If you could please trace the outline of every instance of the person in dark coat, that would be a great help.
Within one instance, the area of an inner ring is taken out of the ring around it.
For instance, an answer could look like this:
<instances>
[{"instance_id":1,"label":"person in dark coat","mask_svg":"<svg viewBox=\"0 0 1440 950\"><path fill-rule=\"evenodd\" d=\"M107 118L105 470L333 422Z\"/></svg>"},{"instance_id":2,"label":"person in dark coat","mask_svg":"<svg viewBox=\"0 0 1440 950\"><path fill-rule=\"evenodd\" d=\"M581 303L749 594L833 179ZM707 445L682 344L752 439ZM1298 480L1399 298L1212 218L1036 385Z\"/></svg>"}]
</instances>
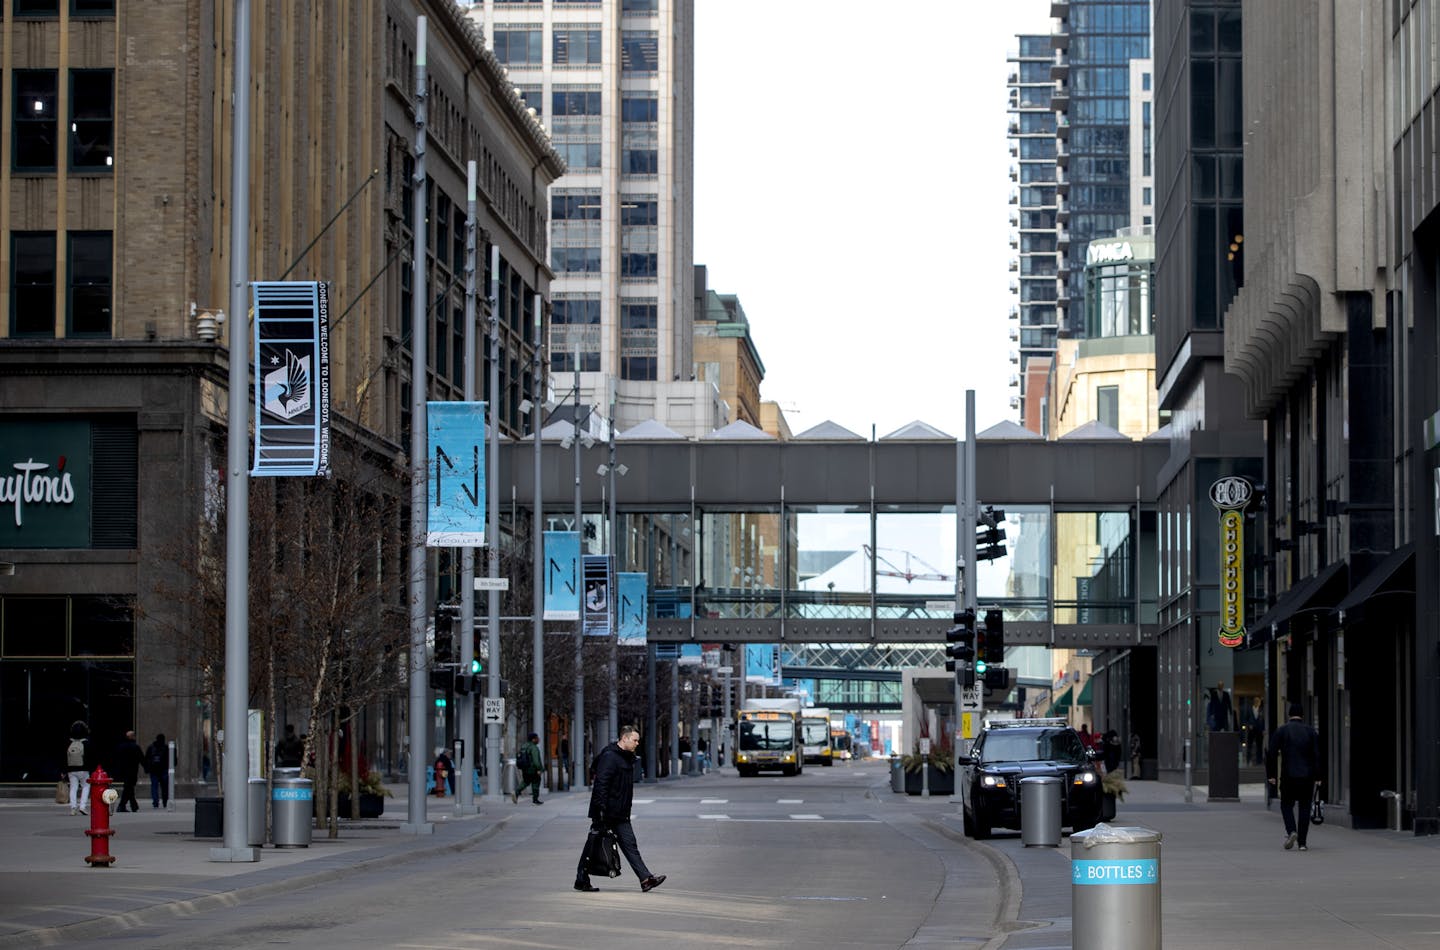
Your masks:
<instances>
[{"instance_id":1,"label":"person in dark coat","mask_svg":"<svg viewBox=\"0 0 1440 950\"><path fill-rule=\"evenodd\" d=\"M127 802L132 813L139 810L136 798L136 784L144 753L136 740L136 734L132 729L125 733L124 739L117 745L114 757L115 761L116 777L123 783L121 795L116 808L122 812L126 810Z\"/></svg>"},{"instance_id":2,"label":"person in dark coat","mask_svg":"<svg viewBox=\"0 0 1440 950\"><path fill-rule=\"evenodd\" d=\"M145 767L150 776L152 801L152 808L168 807L169 787L169 766L170 752L164 733L157 733L155 740L147 747L144 761Z\"/></svg>"},{"instance_id":3,"label":"person in dark coat","mask_svg":"<svg viewBox=\"0 0 1440 950\"><path fill-rule=\"evenodd\" d=\"M1101 746L1102 758L1106 773L1114 772L1120 769L1123 756L1123 752L1119 735L1116 730L1111 729L1103 734Z\"/></svg>"},{"instance_id":4,"label":"person in dark coat","mask_svg":"<svg viewBox=\"0 0 1440 950\"><path fill-rule=\"evenodd\" d=\"M641 857L630 819L633 797L634 767L640 732L632 725L621 726L618 739L601 750L592 767L592 791L589 813L592 824L579 862L574 888L581 891L599 891L590 883L587 861L594 845L594 839L608 830L614 832L620 850L639 879L643 892L648 892L664 882L667 876L651 874Z\"/></svg>"},{"instance_id":5,"label":"person in dark coat","mask_svg":"<svg viewBox=\"0 0 1440 950\"><path fill-rule=\"evenodd\" d=\"M275 754L275 763L276 767L298 768L302 766L304 754L304 743L295 733L295 727L291 724L286 724L284 737L276 743Z\"/></svg>"},{"instance_id":6,"label":"person in dark coat","mask_svg":"<svg viewBox=\"0 0 1440 950\"><path fill-rule=\"evenodd\" d=\"M1320 745L1318 731L1303 721L1303 709L1299 703L1290 703L1288 721L1273 733L1266 760L1268 784L1279 786L1282 813L1286 834L1283 846L1288 851L1298 842L1300 851L1308 851L1307 835L1311 822L1312 797L1322 774ZM1298 826L1295 811L1298 804Z\"/></svg>"}]
</instances>

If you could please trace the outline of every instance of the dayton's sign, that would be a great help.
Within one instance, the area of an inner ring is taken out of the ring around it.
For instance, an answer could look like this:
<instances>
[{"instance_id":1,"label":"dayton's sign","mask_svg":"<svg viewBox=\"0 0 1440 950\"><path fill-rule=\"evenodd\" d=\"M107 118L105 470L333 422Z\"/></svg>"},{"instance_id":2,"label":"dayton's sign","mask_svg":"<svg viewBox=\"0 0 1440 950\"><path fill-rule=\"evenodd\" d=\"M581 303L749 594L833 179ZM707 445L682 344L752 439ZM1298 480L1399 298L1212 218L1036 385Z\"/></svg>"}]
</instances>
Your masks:
<instances>
[{"instance_id":1,"label":"dayton's sign","mask_svg":"<svg viewBox=\"0 0 1440 950\"><path fill-rule=\"evenodd\" d=\"M0 512L0 548L82 548L90 546L91 436L89 422L63 420L50 422L13 421L0 424Z\"/></svg>"}]
</instances>

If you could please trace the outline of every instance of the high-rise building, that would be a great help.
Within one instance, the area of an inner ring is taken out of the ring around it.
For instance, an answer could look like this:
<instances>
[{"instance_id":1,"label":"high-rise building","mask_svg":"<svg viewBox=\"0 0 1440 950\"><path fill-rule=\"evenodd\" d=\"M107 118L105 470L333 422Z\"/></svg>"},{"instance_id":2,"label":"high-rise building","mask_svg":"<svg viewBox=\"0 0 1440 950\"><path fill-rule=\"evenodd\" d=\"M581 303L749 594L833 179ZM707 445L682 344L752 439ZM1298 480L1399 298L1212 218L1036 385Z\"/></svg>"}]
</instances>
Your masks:
<instances>
[{"instance_id":1,"label":"high-rise building","mask_svg":"<svg viewBox=\"0 0 1440 950\"><path fill-rule=\"evenodd\" d=\"M1010 310L1012 359L1018 366L1012 382L1011 408L1020 409L1027 398L1038 399L1044 394L1026 386L1028 364L1037 356L1049 357L1054 353L1057 335L1057 180L1064 170L1057 168L1056 118L1051 97L1064 83L1052 78L1052 66L1058 61L1048 35L1022 35L1009 57L1009 126L1011 165L1011 290L1017 297ZM1022 419L1032 415L1021 409Z\"/></svg>"},{"instance_id":2,"label":"high-rise building","mask_svg":"<svg viewBox=\"0 0 1440 950\"><path fill-rule=\"evenodd\" d=\"M622 429L648 418L689 428L665 416L663 393L671 383L691 387L693 305L693 0L485 0L470 5L469 16L482 26L486 43L508 68L509 77L550 133L569 170L550 190L551 266L555 274L548 343L550 368L556 373L572 373L578 360L585 400L595 404Z\"/></svg>"},{"instance_id":3,"label":"high-rise building","mask_svg":"<svg viewBox=\"0 0 1440 950\"><path fill-rule=\"evenodd\" d=\"M1060 331L1077 335L1083 333L1083 276L1088 242L1097 237L1109 237L1131 224L1130 61L1150 57L1150 0L1052 0L1053 29L1050 39L1055 48L1057 84L1069 93L1055 98L1057 158L1065 170L1065 195L1058 214L1061 230L1058 302Z\"/></svg>"}]
</instances>

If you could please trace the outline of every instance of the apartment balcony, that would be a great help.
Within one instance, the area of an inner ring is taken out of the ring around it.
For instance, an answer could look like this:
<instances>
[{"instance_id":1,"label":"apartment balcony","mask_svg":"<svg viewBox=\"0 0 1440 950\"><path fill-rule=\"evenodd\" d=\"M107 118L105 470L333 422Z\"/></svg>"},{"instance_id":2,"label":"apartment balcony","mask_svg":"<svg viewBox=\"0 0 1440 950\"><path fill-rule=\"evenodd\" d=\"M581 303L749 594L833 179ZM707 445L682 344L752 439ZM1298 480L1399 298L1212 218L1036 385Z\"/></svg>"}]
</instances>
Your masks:
<instances>
[{"instance_id":1,"label":"apartment balcony","mask_svg":"<svg viewBox=\"0 0 1440 950\"><path fill-rule=\"evenodd\" d=\"M1021 404L1021 398L1018 396L1012 395L1009 400L1010 409L1019 409Z\"/></svg>"},{"instance_id":2,"label":"apartment balcony","mask_svg":"<svg viewBox=\"0 0 1440 950\"><path fill-rule=\"evenodd\" d=\"M1052 93L1051 102L1052 108L1058 112L1064 111L1068 108L1069 100L1069 90L1068 81L1062 78L1054 80L1054 92Z\"/></svg>"},{"instance_id":3,"label":"apartment balcony","mask_svg":"<svg viewBox=\"0 0 1440 950\"><path fill-rule=\"evenodd\" d=\"M1009 245L1011 249L1017 249L1019 244L1019 235L1013 232L1009 235Z\"/></svg>"},{"instance_id":4,"label":"apartment balcony","mask_svg":"<svg viewBox=\"0 0 1440 950\"><path fill-rule=\"evenodd\" d=\"M1070 242L1070 235L1067 228L1057 227L1056 232L1057 246L1061 248L1067 248Z\"/></svg>"},{"instance_id":5,"label":"apartment balcony","mask_svg":"<svg viewBox=\"0 0 1440 950\"><path fill-rule=\"evenodd\" d=\"M1009 361L1013 364L1018 364L1020 360L1020 355L1018 350L1009 350Z\"/></svg>"},{"instance_id":6,"label":"apartment balcony","mask_svg":"<svg viewBox=\"0 0 1440 950\"><path fill-rule=\"evenodd\" d=\"M1008 330L1009 339L1013 342L1018 342L1019 338L1019 326L1011 326ZM1014 385L1018 385L1018 381L1017 383Z\"/></svg>"},{"instance_id":7,"label":"apartment balcony","mask_svg":"<svg viewBox=\"0 0 1440 950\"><path fill-rule=\"evenodd\" d=\"M1058 49L1054 51L1054 58L1051 64L1050 74L1052 79L1059 79L1068 77L1070 67L1067 50Z\"/></svg>"},{"instance_id":8,"label":"apartment balcony","mask_svg":"<svg viewBox=\"0 0 1440 950\"><path fill-rule=\"evenodd\" d=\"M1008 266L1008 270L1013 273L1017 273L1019 269L1019 259L1015 257L1009 258Z\"/></svg>"},{"instance_id":9,"label":"apartment balcony","mask_svg":"<svg viewBox=\"0 0 1440 950\"><path fill-rule=\"evenodd\" d=\"M1017 158L1019 153L1018 142L1012 139L1009 143L1009 155L1013 158Z\"/></svg>"},{"instance_id":10,"label":"apartment balcony","mask_svg":"<svg viewBox=\"0 0 1440 950\"><path fill-rule=\"evenodd\" d=\"M1057 221L1063 224L1070 220L1070 208L1067 200L1057 193L1056 202L1056 207Z\"/></svg>"},{"instance_id":11,"label":"apartment balcony","mask_svg":"<svg viewBox=\"0 0 1440 950\"><path fill-rule=\"evenodd\" d=\"M1065 168L1056 167L1056 171L1055 184L1058 195L1067 195L1069 191L1070 185Z\"/></svg>"},{"instance_id":12,"label":"apartment balcony","mask_svg":"<svg viewBox=\"0 0 1440 950\"><path fill-rule=\"evenodd\" d=\"M1008 124L1008 134L1012 136L1019 134L1019 125L1018 118L1012 117Z\"/></svg>"},{"instance_id":13,"label":"apartment balcony","mask_svg":"<svg viewBox=\"0 0 1440 950\"><path fill-rule=\"evenodd\" d=\"M1068 0L1051 0L1050 9L1050 15L1055 18L1064 19L1068 17L1069 8L1069 4Z\"/></svg>"},{"instance_id":14,"label":"apartment balcony","mask_svg":"<svg viewBox=\"0 0 1440 950\"><path fill-rule=\"evenodd\" d=\"M1064 140L1068 140L1070 131L1068 116L1062 115L1057 115L1056 124L1056 133L1057 139Z\"/></svg>"},{"instance_id":15,"label":"apartment balcony","mask_svg":"<svg viewBox=\"0 0 1440 950\"><path fill-rule=\"evenodd\" d=\"M1014 320L1018 320L1020 315L1020 309L1018 304L1011 304L1008 313L1008 319Z\"/></svg>"},{"instance_id":16,"label":"apartment balcony","mask_svg":"<svg viewBox=\"0 0 1440 950\"><path fill-rule=\"evenodd\" d=\"M1050 38L1052 47L1058 50L1068 50L1070 41L1067 17L1053 20L1052 31Z\"/></svg>"}]
</instances>

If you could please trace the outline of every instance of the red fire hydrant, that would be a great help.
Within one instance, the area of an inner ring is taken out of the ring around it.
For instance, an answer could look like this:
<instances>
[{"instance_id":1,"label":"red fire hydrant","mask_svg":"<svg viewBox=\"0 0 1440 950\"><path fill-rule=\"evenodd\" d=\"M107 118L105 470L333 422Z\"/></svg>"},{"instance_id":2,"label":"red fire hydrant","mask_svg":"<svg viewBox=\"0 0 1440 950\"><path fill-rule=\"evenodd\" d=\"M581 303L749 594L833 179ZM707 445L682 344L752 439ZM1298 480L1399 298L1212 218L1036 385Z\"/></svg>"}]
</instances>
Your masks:
<instances>
[{"instance_id":1,"label":"red fire hydrant","mask_svg":"<svg viewBox=\"0 0 1440 950\"><path fill-rule=\"evenodd\" d=\"M107 799L107 794L112 799L118 796L111 787L112 779L104 772L103 767L97 767L88 780L91 790L90 828L84 833L92 838L92 853L84 858L93 867L108 867L115 861L115 857L109 854L109 839L115 832L109 827L110 809L112 801Z\"/></svg>"}]
</instances>

